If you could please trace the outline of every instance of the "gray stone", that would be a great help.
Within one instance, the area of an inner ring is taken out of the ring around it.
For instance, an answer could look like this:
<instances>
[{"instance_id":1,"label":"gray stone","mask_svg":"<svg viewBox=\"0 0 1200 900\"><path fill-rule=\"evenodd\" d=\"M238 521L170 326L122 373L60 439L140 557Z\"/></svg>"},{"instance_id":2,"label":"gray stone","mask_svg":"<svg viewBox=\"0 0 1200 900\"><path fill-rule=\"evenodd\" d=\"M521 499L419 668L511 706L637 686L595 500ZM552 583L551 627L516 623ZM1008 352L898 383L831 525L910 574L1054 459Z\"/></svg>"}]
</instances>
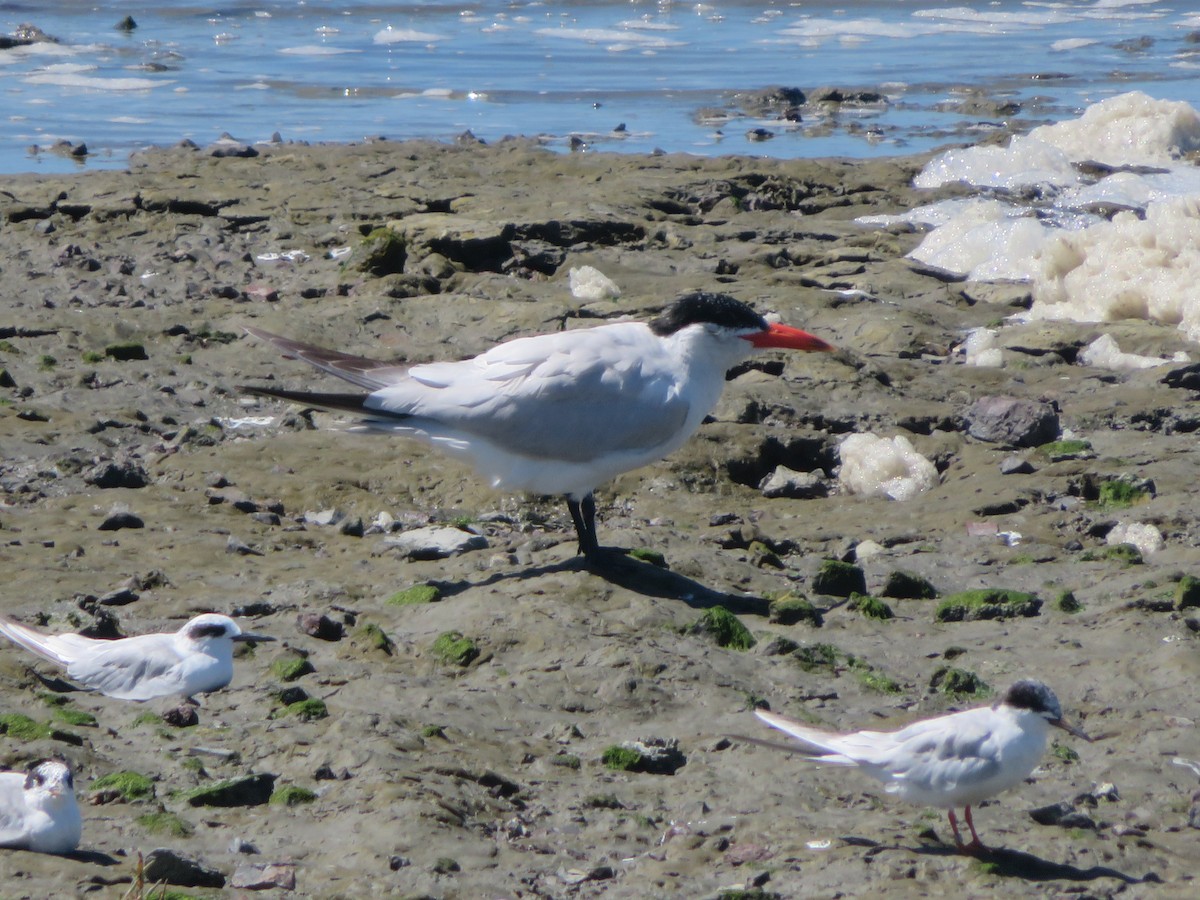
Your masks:
<instances>
[{"instance_id":1,"label":"gray stone","mask_svg":"<svg viewBox=\"0 0 1200 900\"><path fill-rule=\"evenodd\" d=\"M967 425L968 434L978 440L1018 447L1037 446L1054 440L1058 437L1060 430L1058 414L1051 404L1014 397L993 396L980 398L974 402L964 415Z\"/></svg>"},{"instance_id":2,"label":"gray stone","mask_svg":"<svg viewBox=\"0 0 1200 900\"><path fill-rule=\"evenodd\" d=\"M766 498L777 498L782 497L800 499L823 497L828 495L828 483L823 473L817 471L804 473L796 471L780 465L760 483L760 490Z\"/></svg>"},{"instance_id":3,"label":"gray stone","mask_svg":"<svg viewBox=\"0 0 1200 900\"><path fill-rule=\"evenodd\" d=\"M269 864L246 864L238 866L230 880L230 887L248 890L267 890L276 888L288 891L294 890L296 885L295 863L271 863Z\"/></svg>"},{"instance_id":4,"label":"gray stone","mask_svg":"<svg viewBox=\"0 0 1200 900\"><path fill-rule=\"evenodd\" d=\"M490 545L485 537L453 527L430 526L416 529L402 533L385 541L387 546L398 550L409 559L420 560L439 559L471 551L485 549Z\"/></svg>"}]
</instances>

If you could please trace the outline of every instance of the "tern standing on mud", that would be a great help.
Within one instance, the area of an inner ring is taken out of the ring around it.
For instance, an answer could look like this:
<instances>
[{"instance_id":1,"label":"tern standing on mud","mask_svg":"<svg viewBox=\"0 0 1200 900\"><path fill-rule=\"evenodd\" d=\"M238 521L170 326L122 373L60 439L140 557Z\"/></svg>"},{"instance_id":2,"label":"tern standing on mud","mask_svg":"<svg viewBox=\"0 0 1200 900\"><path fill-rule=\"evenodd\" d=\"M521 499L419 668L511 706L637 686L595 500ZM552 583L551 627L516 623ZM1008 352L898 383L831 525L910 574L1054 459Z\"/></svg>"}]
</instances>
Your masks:
<instances>
[{"instance_id":1,"label":"tern standing on mud","mask_svg":"<svg viewBox=\"0 0 1200 900\"><path fill-rule=\"evenodd\" d=\"M798 750L820 763L859 769L886 784L886 790L912 803L946 809L957 848L973 852L985 849L972 822L971 806L1021 783L1034 769L1044 753L1051 727L1056 727L1087 741L1091 738L1065 721L1056 695L1045 684L1031 679L1014 682L996 704L923 720L895 732L862 731L848 734L829 733L761 709L755 714L766 723L794 737L803 745ZM973 842L964 846L959 832L954 807L963 807Z\"/></svg>"},{"instance_id":2,"label":"tern standing on mud","mask_svg":"<svg viewBox=\"0 0 1200 900\"><path fill-rule=\"evenodd\" d=\"M797 328L769 323L748 306L726 295L698 292L679 297L653 322L622 322L506 341L471 359L406 366L353 356L294 341L256 328L246 330L293 357L365 389L366 393L316 393L255 386L242 389L277 399L358 413L368 428L419 439L466 459L493 487L550 495L565 495L578 538L580 552L593 561L602 553L596 533L593 489L617 475L671 454L693 434L719 398L727 371L759 349L833 350L830 344Z\"/></svg>"}]
</instances>

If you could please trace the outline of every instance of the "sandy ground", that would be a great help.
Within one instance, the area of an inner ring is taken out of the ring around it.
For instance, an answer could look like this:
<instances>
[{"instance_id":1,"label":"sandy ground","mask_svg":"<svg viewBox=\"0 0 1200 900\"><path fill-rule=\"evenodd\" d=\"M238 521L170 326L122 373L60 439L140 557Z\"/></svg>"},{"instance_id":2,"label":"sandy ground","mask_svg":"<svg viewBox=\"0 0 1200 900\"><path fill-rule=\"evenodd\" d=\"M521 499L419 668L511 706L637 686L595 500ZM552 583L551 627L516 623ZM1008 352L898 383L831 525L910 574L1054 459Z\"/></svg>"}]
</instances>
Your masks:
<instances>
[{"instance_id":1,"label":"sandy ground","mask_svg":"<svg viewBox=\"0 0 1200 900\"><path fill-rule=\"evenodd\" d=\"M295 897L711 897L747 887L780 897L1195 896L1198 770L1173 761L1200 759L1196 612L1173 601L1181 577L1198 574L1197 392L1161 383L1170 367L1120 375L1073 364L1078 348L1107 330L1129 351L1165 355L1186 347L1171 326L1149 324L1005 326L1003 369L967 367L955 351L967 328L996 324L1028 302L1028 287L948 281L905 261L920 235L858 226L853 218L929 201L909 186L923 159L791 161L549 153L521 140L488 147L376 143L346 147L275 146L248 160L177 148L138 156L129 172L0 178L0 398L0 558L5 613L55 629L115 624L123 634L175 628L197 610L233 613L280 640L240 656L231 688L206 698L195 727L173 727L157 718L171 703L130 704L78 692L56 707L19 648L0 647L0 708L61 729L55 737L0 736L0 762L13 766L59 751L75 764L86 829L74 859L2 851L3 897L123 896L140 854L167 847L223 875L226 888L176 887L193 896L285 894L230 886L295 876ZM340 418L241 396L240 383L336 388L241 332L249 324L368 355L414 361L468 356L506 338L652 312L690 289L721 290L838 344L836 355L767 354L732 380L711 421L676 455L608 484L599 494L601 542L661 551L670 570L637 563L603 576L580 564L563 504L493 493L463 467L413 443L344 432ZM930 685L947 664L974 674L997 692L1024 675L1049 682L1071 718L1102 739L1088 745L1065 736L1028 783L978 809L975 822L995 851L980 861L953 853L943 815L899 802L861 774L827 769L725 735L773 736L749 712L755 704L833 728L881 728L987 700L942 694ZM874 620L812 585L827 558L858 562L874 595L896 570L924 576L944 595L981 586L1031 591L1044 601L1036 617L937 623L937 600L887 599L896 617ZM940 484L904 503L837 490L838 441L854 432L905 436L939 468ZM962 417L977 398L1003 395L1053 403L1065 433L1090 443L1094 453L1066 460L970 438ZM436 523L475 528L489 547L442 560L408 560L369 527L383 511L405 529ZM192 807L184 792L221 779L263 772L316 795L309 803ZM638 738L676 741L686 761L673 775L609 770L605 748ZM1137 564L1106 555L1106 534L1121 520L1156 524L1166 546ZM757 486L778 464L830 478L828 497L766 499ZM691 626L718 604L732 610L759 641L751 650L724 648ZM620 298L583 303L570 296L568 270L589 264L621 285ZM1099 484L1121 476L1153 481L1153 494L1129 510L1095 503ZM768 602L790 591L810 598L824 624L771 622ZM90 784L121 770L150 776L154 796L124 801ZM371 261L364 236L389 222L405 238L402 257ZM1035 823L1028 811L1065 800L1088 818L1069 828ZM439 657L434 642L458 631L480 651L466 666ZM297 622L319 613L344 626L342 640L312 638ZM388 598L420 583L439 588L438 602L398 606ZM96 466L111 462L142 487L98 487ZM326 718L284 715L285 703L305 696L325 702ZM144 528L99 529L121 509L143 519ZM313 670L287 683L281 665L300 654ZM65 723L62 710L94 714L96 725ZM1000 474L1014 452L1034 471ZM1083 608L1067 613L1055 601L1069 589ZM821 644L836 663L806 666Z\"/></svg>"}]
</instances>

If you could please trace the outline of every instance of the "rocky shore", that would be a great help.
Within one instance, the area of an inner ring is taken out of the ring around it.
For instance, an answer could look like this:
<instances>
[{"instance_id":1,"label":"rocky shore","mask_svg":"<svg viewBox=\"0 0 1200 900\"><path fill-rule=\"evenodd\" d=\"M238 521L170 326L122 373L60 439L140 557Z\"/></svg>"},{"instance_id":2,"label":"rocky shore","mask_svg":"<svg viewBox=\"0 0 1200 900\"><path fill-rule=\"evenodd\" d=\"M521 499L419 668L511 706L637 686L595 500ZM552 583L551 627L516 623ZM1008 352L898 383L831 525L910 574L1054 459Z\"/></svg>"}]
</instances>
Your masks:
<instances>
[{"instance_id":1,"label":"rocky shore","mask_svg":"<svg viewBox=\"0 0 1200 900\"><path fill-rule=\"evenodd\" d=\"M1079 365L1079 350L1104 332L1138 354L1196 353L1170 325L1039 323L1001 327L1002 368L965 365L959 348L970 328L997 325L1030 302L1027 285L965 283L904 259L921 237L906 228L864 228L855 217L900 211L938 196L910 185L924 157L861 161L562 154L516 139L491 146L418 143L155 150L135 157L128 171L0 178L0 553L5 613L48 628L111 635L173 629L198 610L232 614L280 641L246 650L230 688L208 697L189 727L165 705L50 691L31 673L54 674L13 647L0 647L0 763L15 767L56 752L72 760L84 813L83 846L69 859L0 850L4 897L124 896L144 855L147 883L165 878L179 896L423 897L1060 896L1186 897L1194 895L1200 783L1196 436L1200 377L1181 363L1124 374ZM471 355L510 337L653 313L678 293L719 289L837 344L837 354L765 354L734 374L711 421L676 455L606 486L598 496L601 543L638 549L644 561L603 576L582 566L560 501L495 494L462 467L413 443L345 432L338 417L244 397L242 383L314 387L313 374L243 334L245 324L361 354L414 362ZM995 852L979 860L954 854L942 814L901 804L868 780L736 739L772 737L750 712L757 705L833 728L892 728L917 717L984 702L1020 676L1044 679L1096 742L1059 741L1029 784L977 809L976 824ZM855 433L906 437L938 470L937 485L903 502L848 493L837 482L840 441ZM1001 397L1049 413L1050 430L990 432L976 422ZM570 271L587 265L614 280L621 296L584 301L571 295ZM1157 528L1162 547L1144 553L1108 538L1130 524ZM421 528L460 534L462 550L441 559Z\"/></svg>"}]
</instances>

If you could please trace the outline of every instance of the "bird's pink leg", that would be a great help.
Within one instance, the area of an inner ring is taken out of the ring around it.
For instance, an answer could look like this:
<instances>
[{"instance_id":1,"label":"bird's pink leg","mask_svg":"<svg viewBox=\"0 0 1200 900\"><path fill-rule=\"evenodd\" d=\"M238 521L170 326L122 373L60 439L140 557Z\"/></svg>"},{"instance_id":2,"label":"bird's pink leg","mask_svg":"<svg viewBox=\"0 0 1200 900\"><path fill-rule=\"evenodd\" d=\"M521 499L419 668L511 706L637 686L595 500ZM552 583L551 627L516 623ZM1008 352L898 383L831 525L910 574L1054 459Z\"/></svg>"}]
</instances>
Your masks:
<instances>
[{"instance_id":1,"label":"bird's pink leg","mask_svg":"<svg viewBox=\"0 0 1200 900\"><path fill-rule=\"evenodd\" d=\"M971 833L973 840L965 849L969 851L983 851L985 848L979 837L973 824L970 804L964 808L966 822Z\"/></svg>"},{"instance_id":2,"label":"bird's pink leg","mask_svg":"<svg viewBox=\"0 0 1200 900\"><path fill-rule=\"evenodd\" d=\"M956 846L960 851L964 849L964 845L959 832L957 818L952 807L948 812L948 817L953 833Z\"/></svg>"}]
</instances>

